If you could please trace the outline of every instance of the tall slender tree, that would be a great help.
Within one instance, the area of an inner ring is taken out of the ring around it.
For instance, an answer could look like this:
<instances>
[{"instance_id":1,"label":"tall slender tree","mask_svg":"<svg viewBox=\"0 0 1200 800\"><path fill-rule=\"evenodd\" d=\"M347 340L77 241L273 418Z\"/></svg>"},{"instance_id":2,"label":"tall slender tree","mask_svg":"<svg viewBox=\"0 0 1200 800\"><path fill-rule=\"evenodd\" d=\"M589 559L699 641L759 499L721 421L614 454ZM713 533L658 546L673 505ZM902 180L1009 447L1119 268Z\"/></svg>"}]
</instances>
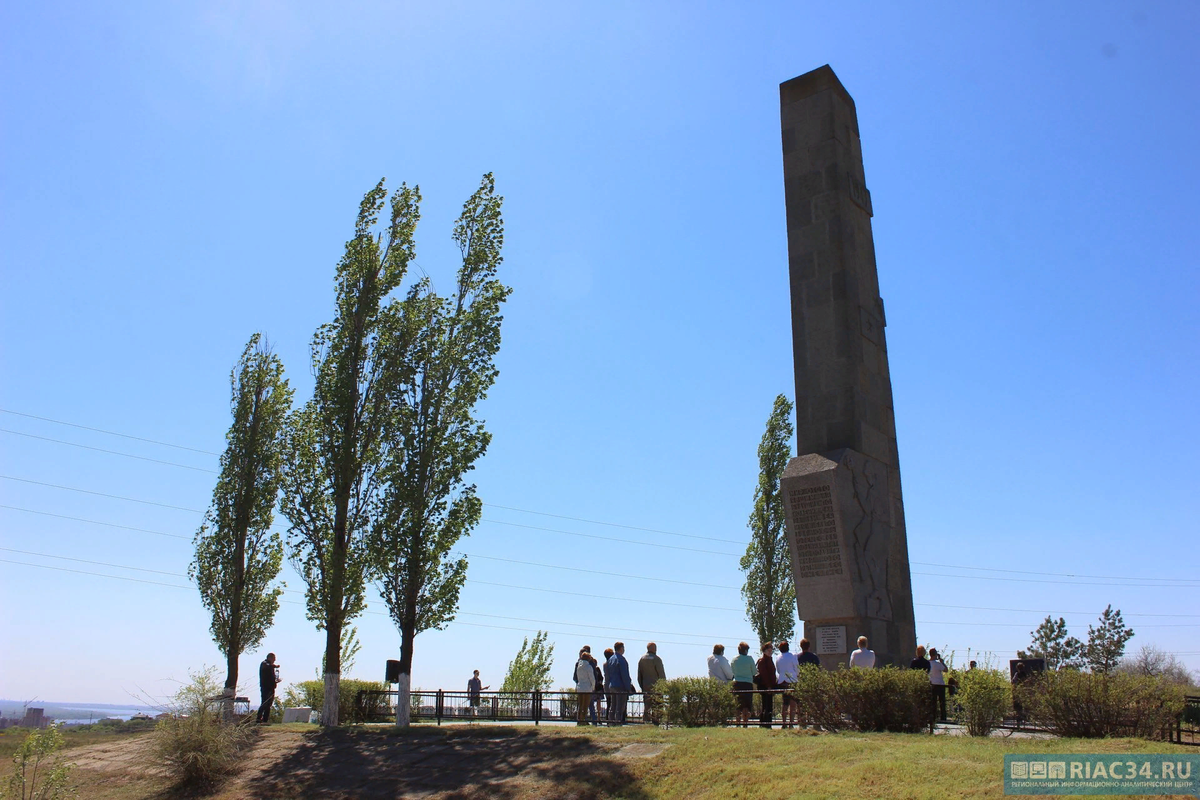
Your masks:
<instances>
[{"instance_id":1,"label":"tall slender tree","mask_svg":"<svg viewBox=\"0 0 1200 800\"><path fill-rule=\"evenodd\" d=\"M1115 671L1123 656L1127 642L1135 633L1124 624L1120 610L1114 610L1110 603L1099 618L1097 627L1089 626L1088 633L1088 641L1084 649L1084 655L1092 673L1107 674Z\"/></svg>"},{"instance_id":2,"label":"tall slender tree","mask_svg":"<svg viewBox=\"0 0 1200 800\"><path fill-rule=\"evenodd\" d=\"M779 483L790 457L793 428L791 421L793 404L782 394L776 398L758 449L760 472L754 498L754 507L748 523L751 533L751 539L740 564L745 576L742 592L746 604L747 616L762 642L774 642L794 636L796 615L796 598L789 549L784 535L785 512Z\"/></svg>"},{"instance_id":3,"label":"tall slender tree","mask_svg":"<svg viewBox=\"0 0 1200 800\"><path fill-rule=\"evenodd\" d=\"M281 361L257 333L249 341L230 376L233 423L229 429L211 507L195 537L195 555L188 572L200 591L203 604L212 612L211 633L227 662L225 688L227 713L231 712L238 679L239 654L260 644L278 609L281 585L273 585L283 564L281 535L270 531L279 487L285 425L293 394L286 379Z\"/></svg>"},{"instance_id":4,"label":"tall slender tree","mask_svg":"<svg viewBox=\"0 0 1200 800\"><path fill-rule=\"evenodd\" d=\"M336 309L333 321L319 328L312 343L312 367L316 381L312 399L291 417L281 510L289 522L288 540L290 560L306 582L307 615L326 633L323 726L337 725L343 625L365 609L364 584L368 561L366 542L371 510L378 493L383 447L382 437L388 411L388 364L381 352L394 310L389 295L401 285L413 254L413 236L419 216L419 191L404 184L390 197L390 221L378 232L374 229L388 198L383 179L362 199L352 239L347 243L336 272Z\"/></svg>"},{"instance_id":5,"label":"tall slender tree","mask_svg":"<svg viewBox=\"0 0 1200 800\"><path fill-rule=\"evenodd\" d=\"M496 278L503 241L502 198L496 196L493 175L486 174L476 192L467 201L452 233L462 259L453 296L437 296L428 278L416 282L408 292L388 342L395 381L389 383L389 426L384 453L383 489L371 533L373 571L382 597L401 636L397 726L409 725L409 690L415 638L421 631L443 628L455 615L468 560L450 551L479 521L482 504L464 477L487 449L491 436L473 413L499 374L493 360L500 346L501 306L511 291Z\"/></svg>"}]
</instances>

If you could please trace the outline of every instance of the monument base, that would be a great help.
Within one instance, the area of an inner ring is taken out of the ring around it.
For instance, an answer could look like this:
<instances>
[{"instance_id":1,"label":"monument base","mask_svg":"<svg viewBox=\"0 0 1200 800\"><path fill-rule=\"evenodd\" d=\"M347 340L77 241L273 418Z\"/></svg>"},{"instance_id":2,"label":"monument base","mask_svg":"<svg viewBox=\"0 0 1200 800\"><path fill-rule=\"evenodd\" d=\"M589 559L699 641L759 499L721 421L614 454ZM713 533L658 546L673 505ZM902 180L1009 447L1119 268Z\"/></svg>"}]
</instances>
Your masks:
<instances>
[{"instance_id":1,"label":"monument base","mask_svg":"<svg viewBox=\"0 0 1200 800\"><path fill-rule=\"evenodd\" d=\"M854 450L840 449L824 454L806 454L790 460L781 482L799 614L812 649L828 669L846 663L860 636L868 636L868 648L876 652L876 665L907 664L915 649L916 637L902 512L896 522L898 489L890 491L888 465Z\"/></svg>"}]
</instances>

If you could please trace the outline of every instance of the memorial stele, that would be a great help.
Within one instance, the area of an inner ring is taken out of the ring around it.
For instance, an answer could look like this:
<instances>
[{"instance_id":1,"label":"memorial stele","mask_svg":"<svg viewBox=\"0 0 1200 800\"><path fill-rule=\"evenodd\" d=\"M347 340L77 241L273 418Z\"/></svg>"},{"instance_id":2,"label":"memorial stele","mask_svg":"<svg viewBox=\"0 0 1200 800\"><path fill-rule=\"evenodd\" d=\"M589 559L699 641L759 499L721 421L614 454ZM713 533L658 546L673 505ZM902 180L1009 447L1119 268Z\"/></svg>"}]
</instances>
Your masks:
<instances>
[{"instance_id":1,"label":"memorial stele","mask_svg":"<svg viewBox=\"0 0 1200 800\"><path fill-rule=\"evenodd\" d=\"M871 223L872 199L866 186L855 103L828 65L780 84L781 119L796 395L797 458L790 460L781 483L799 615L812 648L827 669L846 663L859 635L866 635L879 665L908 662L916 645L911 585L892 393L885 334L886 320L878 282Z\"/></svg>"}]
</instances>

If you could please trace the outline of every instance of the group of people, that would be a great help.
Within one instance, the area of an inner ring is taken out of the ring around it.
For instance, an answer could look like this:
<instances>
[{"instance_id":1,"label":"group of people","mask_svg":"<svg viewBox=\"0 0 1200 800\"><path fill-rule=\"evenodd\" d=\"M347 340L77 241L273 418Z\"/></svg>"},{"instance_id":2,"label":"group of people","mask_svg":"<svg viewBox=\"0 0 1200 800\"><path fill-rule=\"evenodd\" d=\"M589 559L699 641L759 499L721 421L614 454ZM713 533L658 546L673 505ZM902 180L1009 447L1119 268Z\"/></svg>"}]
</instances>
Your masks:
<instances>
[{"instance_id":1,"label":"group of people","mask_svg":"<svg viewBox=\"0 0 1200 800\"><path fill-rule=\"evenodd\" d=\"M635 689L623 642L619 641L603 651L603 665L592 655L590 645L586 645L580 650L573 674L577 696L577 721L579 725L599 724L602 713L605 724L623 725L626 720L628 699ZM647 646L646 653L639 658L637 666L637 684L646 699L644 716L648 721L657 722L661 710L652 695L655 685L666 678L662 660L657 654L657 645L651 641Z\"/></svg>"},{"instance_id":2,"label":"group of people","mask_svg":"<svg viewBox=\"0 0 1200 800\"><path fill-rule=\"evenodd\" d=\"M810 650L809 639L801 638L799 654L791 652L789 641L762 643L758 660L749 655L750 644L739 642L737 657L726 659L724 644L716 644L707 660L708 676L730 686L736 698L736 725L750 725L755 693L761 696L760 724L768 727L773 724L775 695L780 694L783 728L791 728L800 723L799 700L788 690L798 682L800 668L807 665L821 667L820 658ZM655 642L650 642L636 664L636 685L621 641L603 651L603 660L592 655L590 644L581 648L572 676L577 696L577 725L597 724L622 725L626 720L629 695L640 689L646 702L644 719L656 723L662 711L654 694L655 685L667 678ZM943 723L947 717L948 668L936 649L918 646L909 668L923 670L928 674L934 707ZM871 669L876 665L875 653L869 649L867 636L859 636L856 649L849 656L848 666L853 669ZM482 687L478 669L468 683L470 704L477 707Z\"/></svg>"},{"instance_id":3,"label":"group of people","mask_svg":"<svg viewBox=\"0 0 1200 800\"><path fill-rule=\"evenodd\" d=\"M783 727L790 728L799 723L799 703L787 690L797 682L800 668L805 665L821 666L819 658L810 651L810 641L801 638L799 655L790 652L790 644L786 640L778 643L779 657L772 657L777 645L769 642L761 645L761 656L757 661L749 655L750 644L741 641L738 646L738 654L731 662L724 656L725 646L717 643L708 659L708 673L710 677L731 685L737 701L736 725L748 726L753 707L753 697L756 691L761 693L761 710L760 725L771 726L773 719L775 693L781 694Z\"/></svg>"}]
</instances>

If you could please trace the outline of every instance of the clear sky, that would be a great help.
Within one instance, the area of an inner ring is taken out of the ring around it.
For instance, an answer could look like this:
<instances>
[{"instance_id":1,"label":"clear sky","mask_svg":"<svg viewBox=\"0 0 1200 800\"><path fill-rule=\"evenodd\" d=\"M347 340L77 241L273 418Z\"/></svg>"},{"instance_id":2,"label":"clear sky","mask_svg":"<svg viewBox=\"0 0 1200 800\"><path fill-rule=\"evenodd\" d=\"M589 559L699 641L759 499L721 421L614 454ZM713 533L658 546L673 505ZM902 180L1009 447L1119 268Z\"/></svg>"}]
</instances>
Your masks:
<instances>
[{"instance_id":1,"label":"clear sky","mask_svg":"<svg viewBox=\"0 0 1200 800\"><path fill-rule=\"evenodd\" d=\"M554 685L566 685L578 646L658 640L668 675L699 674L714 642L752 641L738 592L761 435L775 394L794 392L777 84L828 62L857 102L889 342L919 641L1008 659L1047 613L1064 616L1078 637L1110 602L1136 631L1129 650L1155 643L1200 670L1197 426L1200 174L1200 6L1193 2L965 4L693 3L60 3L0 5L0 547L0 697L107 702L168 694L189 669L220 662L198 594L184 576L228 423L228 372L253 331L269 335L302 402L312 392L307 350L314 328L332 316L334 270L362 194L378 181L418 183L425 197L417 263L445 291L456 267L450 225L482 174L491 170L505 199L507 304L498 382L481 409L495 440L474 474L486 519L460 549L473 557L456 622L417 638L413 686L462 688L475 667L495 689L524 635L547 628L558 648ZM293 603L283 605L263 648L277 652L286 683L315 676L325 638ZM377 596L357 625L364 646L350 675L378 680L400 641ZM195 449L185 450L49 422L10 411ZM262 650L242 656L243 683L252 687Z\"/></svg>"}]
</instances>

